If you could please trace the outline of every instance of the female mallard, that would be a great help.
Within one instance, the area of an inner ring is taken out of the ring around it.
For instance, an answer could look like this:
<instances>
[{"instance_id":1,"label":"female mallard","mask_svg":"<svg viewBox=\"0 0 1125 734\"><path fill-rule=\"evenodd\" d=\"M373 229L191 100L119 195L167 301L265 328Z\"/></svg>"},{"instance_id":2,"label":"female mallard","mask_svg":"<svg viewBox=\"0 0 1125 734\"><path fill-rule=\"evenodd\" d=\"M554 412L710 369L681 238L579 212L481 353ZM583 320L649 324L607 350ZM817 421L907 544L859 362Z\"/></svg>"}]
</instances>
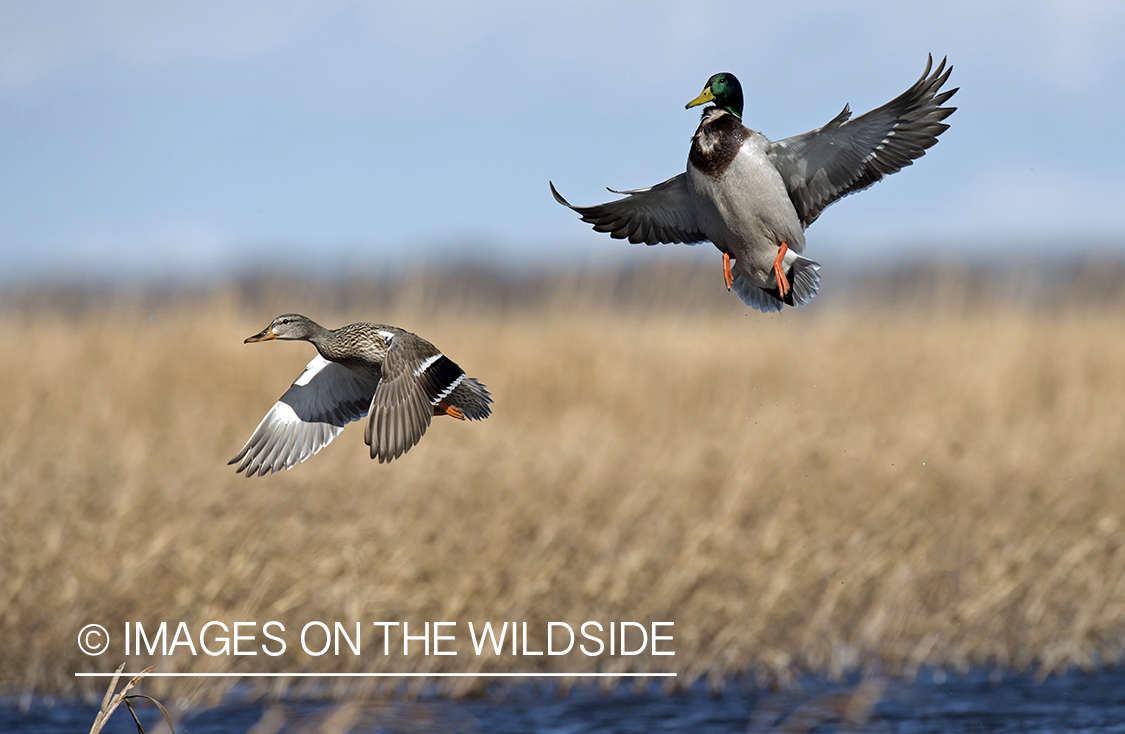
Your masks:
<instances>
[{"instance_id":1,"label":"female mallard","mask_svg":"<svg viewBox=\"0 0 1125 734\"><path fill-rule=\"evenodd\" d=\"M712 75L700 96L688 103L687 108L714 102L703 110L701 122L692 140L686 172L650 188L612 192L626 194L627 198L591 207L573 207L550 185L556 200L580 214L595 230L636 243L694 243L710 239L723 254L725 280L749 306L764 312L780 311L784 305L806 305L819 291L819 264L801 255L805 246L804 231L826 207L846 195L863 189L919 159L947 127L942 121L957 109L942 106L958 89L940 92L952 69L943 60L932 76L932 56L921 78L903 94L888 103L851 121L849 106L822 128L775 143L742 125L743 97L741 85L732 73Z\"/></svg>"},{"instance_id":2,"label":"female mallard","mask_svg":"<svg viewBox=\"0 0 1125 734\"><path fill-rule=\"evenodd\" d=\"M319 353L268 412L240 452L230 462L249 477L288 469L318 452L338 435L346 424L369 414L364 436L372 457L382 463L401 456L421 439L434 416L448 415L458 419L482 420L490 415L491 394L428 341L398 327L358 322L332 331L297 313L277 316L267 328L244 341L248 343L277 339L311 341Z\"/></svg>"}]
</instances>

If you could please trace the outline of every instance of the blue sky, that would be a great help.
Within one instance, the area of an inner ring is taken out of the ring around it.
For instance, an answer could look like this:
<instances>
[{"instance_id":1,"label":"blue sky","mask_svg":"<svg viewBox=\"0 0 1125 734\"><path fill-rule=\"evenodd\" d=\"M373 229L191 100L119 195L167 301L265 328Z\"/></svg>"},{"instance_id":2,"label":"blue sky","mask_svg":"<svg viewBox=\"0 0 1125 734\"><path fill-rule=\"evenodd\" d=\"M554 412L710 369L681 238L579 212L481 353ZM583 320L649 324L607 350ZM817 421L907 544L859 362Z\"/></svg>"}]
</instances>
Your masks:
<instances>
[{"instance_id":1,"label":"blue sky","mask_svg":"<svg viewBox=\"0 0 1125 734\"><path fill-rule=\"evenodd\" d=\"M928 52L950 57L957 94L951 128L917 165L831 207L808 232L809 254L825 263L944 252L971 257L1030 246L1064 251L1108 248L1125 254L1125 43L1125 3L1088 0L1037 2L858 3L646 2L347 2L343 0L222 2L0 2L0 282L38 278L201 276L263 268L378 268L466 259L522 265L658 255L657 248L633 247L594 233L550 198L548 178L576 205L610 199L605 189L649 186L683 170L699 111L683 109L713 72L738 74L747 93L745 123L776 140L826 123L848 101L857 114L890 100L920 76Z\"/></svg>"}]
</instances>

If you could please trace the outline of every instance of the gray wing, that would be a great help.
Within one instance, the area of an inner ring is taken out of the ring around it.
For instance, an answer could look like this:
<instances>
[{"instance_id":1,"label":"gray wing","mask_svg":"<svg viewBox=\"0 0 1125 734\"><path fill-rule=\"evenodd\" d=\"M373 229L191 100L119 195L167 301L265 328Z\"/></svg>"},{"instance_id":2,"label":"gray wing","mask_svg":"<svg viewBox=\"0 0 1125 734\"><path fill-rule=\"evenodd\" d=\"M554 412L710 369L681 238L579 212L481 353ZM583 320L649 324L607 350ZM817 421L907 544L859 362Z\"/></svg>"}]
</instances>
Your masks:
<instances>
[{"instance_id":1,"label":"gray wing","mask_svg":"<svg viewBox=\"0 0 1125 734\"><path fill-rule=\"evenodd\" d=\"M579 214L584 222L591 224L596 232L609 232L612 238L625 239L634 244L643 243L650 245L665 243L694 244L708 239L698 222L685 172L664 182L648 188L628 191L609 191L628 195L624 199L588 207L576 207L569 204L550 183L551 190L556 200Z\"/></svg>"},{"instance_id":2,"label":"gray wing","mask_svg":"<svg viewBox=\"0 0 1125 734\"><path fill-rule=\"evenodd\" d=\"M937 137L949 127L942 121L955 111L955 107L941 107L958 89L938 93L952 71L944 59L931 75L932 60L930 56L924 74L912 87L892 101L853 120L848 106L835 118L820 129L772 143L769 154L781 174L802 224L807 227L815 221L824 209L844 196L861 190L910 164L938 141Z\"/></svg>"},{"instance_id":3,"label":"gray wing","mask_svg":"<svg viewBox=\"0 0 1125 734\"><path fill-rule=\"evenodd\" d=\"M342 365L326 360L318 354L306 367L299 377L267 413L243 448L228 464L240 463L236 472L246 471L247 478L288 469L312 456L333 440L347 423L358 420L367 413L378 384L358 375Z\"/></svg>"},{"instance_id":4,"label":"gray wing","mask_svg":"<svg viewBox=\"0 0 1125 734\"><path fill-rule=\"evenodd\" d=\"M382 378L375 392L365 434L365 441L370 447L370 456L382 463L399 457L417 443L430 425L434 406L451 393L465 378L465 374L458 365L444 355L431 343L409 332L396 332L391 339L382 369Z\"/></svg>"}]
</instances>

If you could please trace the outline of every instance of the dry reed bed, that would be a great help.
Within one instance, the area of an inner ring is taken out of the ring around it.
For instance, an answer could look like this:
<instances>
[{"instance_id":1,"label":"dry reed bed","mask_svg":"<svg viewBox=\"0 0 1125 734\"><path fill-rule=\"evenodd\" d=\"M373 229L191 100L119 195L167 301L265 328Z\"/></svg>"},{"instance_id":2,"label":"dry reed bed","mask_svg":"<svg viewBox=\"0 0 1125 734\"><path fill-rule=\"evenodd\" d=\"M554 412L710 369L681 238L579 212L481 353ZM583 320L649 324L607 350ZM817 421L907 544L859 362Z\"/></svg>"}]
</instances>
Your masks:
<instances>
[{"instance_id":1,"label":"dry reed bed","mask_svg":"<svg viewBox=\"0 0 1125 734\"><path fill-rule=\"evenodd\" d=\"M366 636L364 656L309 658L293 643L280 658L130 657L130 669L337 671L676 670L680 683L745 673L782 681L803 670L835 673L863 666L905 675L921 666L1059 669L1119 662L1125 643L1125 316L1104 309L1047 314L996 307L973 314L812 309L779 317L748 316L725 294L706 293L718 306L682 309L608 308L569 282L534 306L429 307L424 295L368 307L324 308L311 290L279 306L269 294L250 306L228 293L157 306L117 299L67 316L47 309L13 310L0 325L0 591L0 690L84 691L74 671L115 668L121 654L88 659L74 645L78 628L94 620L119 633L125 622L283 621L290 631L307 621L442 621L475 622L528 621L536 648L549 621L674 621L675 657L473 657L382 656L380 641ZM307 344L241 344L282 310L302 310L330 326L366 318L400 324L429 337L494 391L496 415L481 425L437 420L423 442L400 461L381 467L366 458L361 429L354 425L322 453L290 472L247 482L225 463L312 354ZM180 681L174 690L187 698L218 683ZM328 686L335 695L371 686L352 682ZM166 696L170 683L153 680L149 692ZM463 681L447 690L466 693L480 684Z\"/></svg>"}]
</instances>

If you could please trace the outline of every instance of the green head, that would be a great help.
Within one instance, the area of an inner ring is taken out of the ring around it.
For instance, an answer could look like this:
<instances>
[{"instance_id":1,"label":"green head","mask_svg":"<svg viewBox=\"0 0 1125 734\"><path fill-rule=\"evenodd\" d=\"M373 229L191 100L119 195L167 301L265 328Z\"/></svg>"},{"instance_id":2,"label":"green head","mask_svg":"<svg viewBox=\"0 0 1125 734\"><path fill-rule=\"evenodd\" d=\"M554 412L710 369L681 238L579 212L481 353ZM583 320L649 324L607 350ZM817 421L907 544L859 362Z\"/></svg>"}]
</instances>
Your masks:
<instances>
[{"instance_id":1,"label":"green head","mask_svg":"<svg viewBox=\"0 0 1125 734\"><path fill-rule=\"evenodd\" d=\"M713 101L718 107L727 111L741 119L744 105L743 94L741 85L735 76L727 71L711 76L700 95L687 104L685 108L689 108L708 103Z\"/></svg>"}]
</instances>

